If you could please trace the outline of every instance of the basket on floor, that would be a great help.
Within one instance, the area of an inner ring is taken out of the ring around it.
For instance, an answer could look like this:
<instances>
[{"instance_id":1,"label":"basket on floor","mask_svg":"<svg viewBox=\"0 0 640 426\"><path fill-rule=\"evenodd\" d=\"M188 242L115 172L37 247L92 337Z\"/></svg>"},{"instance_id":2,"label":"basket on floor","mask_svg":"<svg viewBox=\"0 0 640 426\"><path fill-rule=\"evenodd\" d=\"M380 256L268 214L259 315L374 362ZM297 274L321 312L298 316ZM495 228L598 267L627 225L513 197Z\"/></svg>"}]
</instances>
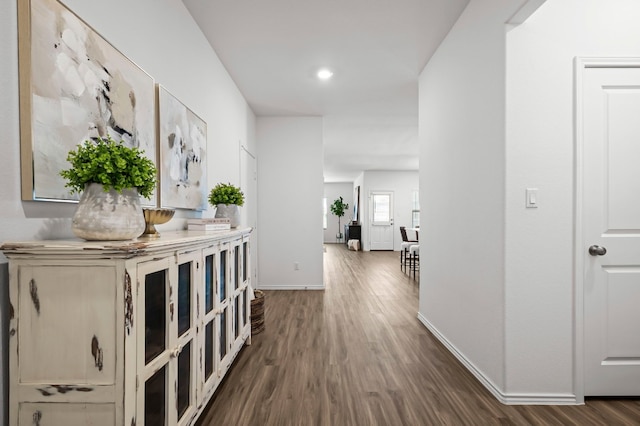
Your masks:
<instances>
[{"instance_id":1,"label":"basket on floor","mask_svg":"<svg viewBox=\"0 0 640 426\"><path fill-rule=\"evenodd\" d=\"M265 330L264 319L264 300L265 296L263 291L259 290L254 290L254 294L255 298L251 300L251 335L257 334Z\"/></svg>"}]
</instances>

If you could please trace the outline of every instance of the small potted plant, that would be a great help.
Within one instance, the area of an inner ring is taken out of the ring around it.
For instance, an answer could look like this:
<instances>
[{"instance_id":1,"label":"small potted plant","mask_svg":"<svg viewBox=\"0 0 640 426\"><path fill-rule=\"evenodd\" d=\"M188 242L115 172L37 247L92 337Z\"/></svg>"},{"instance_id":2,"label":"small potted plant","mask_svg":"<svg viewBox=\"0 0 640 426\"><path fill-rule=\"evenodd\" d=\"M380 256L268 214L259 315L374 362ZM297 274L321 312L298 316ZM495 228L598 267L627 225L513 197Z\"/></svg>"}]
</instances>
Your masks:
<instances>
[{"instance_id":1,"label":"small potted plant","mask_svg":"<svg viewBox=\"0 0 640 426\"><path fill-rule=\"evenodd\" d=\"M70 188L71 193L77 192L82 194L72 221L72 230L77 236L89 240L124 240L138 237L145 230L145 223L139 198L140 194L146 198L150 197L156 186L156 166L138 148L125 146L122 141L117 142L109 136L92 140L87 140L68 153L67 160L72 166L68 169L60 171L60 175L67 180L66 187Z\"/></svg>"},{"instance_id":2,"label":"small potted plant","mask_svg":"<svg viewBox=\"0 0 640 426\"><path fill-rule=\"evenodd\" d=\"M208 200L209 200L209 204L216 207L216 212L215 217L229 218L231 227L235 229L240 223L239 207L244 205L244 194L239 188L229 183L218 183L210 192Z\"/></svg>"},{"instance_id":3,"label":"small potted plant","mask_svg":"<svg viewBox=\"0 0 640 426\"><path fill-rule=\"evenodd\" d=\"M342 240L343 236L341 229L340 219L345 215L345 213L349 207L348 203L344 203L343 197L340 196L339 198L335 200L330 207L331 212L338 217L338 233L336 236L338 240Z\"/></svg>"}]
</instances>

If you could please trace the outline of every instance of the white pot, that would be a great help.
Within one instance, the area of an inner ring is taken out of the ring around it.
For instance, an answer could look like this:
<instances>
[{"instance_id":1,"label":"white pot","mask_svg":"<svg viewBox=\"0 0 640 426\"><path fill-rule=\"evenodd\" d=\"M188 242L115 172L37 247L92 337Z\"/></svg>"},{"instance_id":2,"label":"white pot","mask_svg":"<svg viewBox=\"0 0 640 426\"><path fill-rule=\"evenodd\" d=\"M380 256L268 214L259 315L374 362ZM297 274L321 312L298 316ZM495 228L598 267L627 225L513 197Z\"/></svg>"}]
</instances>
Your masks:
<instances>
[{"instance_id":1,"label":"white pot","mask_svg":"<svg viewBox=\"0 0 640 426\"><path fill-rule=\"evenodd\" d=\"M232 204L226 205L228 204L217 204L216 209L215 218L230 218L230 224L231 228L234 228L240 225L240 214L238 205Z\"/></svg>"},{"instance_id":2,"label":"white pot","mask_svg":"<svg viewBox=\"0 0 640 426\"><path fill-rule=\"evenodd\" d=\"M124 189L121 194L113 189L105 192L101 184L91 183L86 186L82 194L76 211L72 220L72 230L77 236L86 240L127 240L135 238L141 235L146 227L137 189Z\"/></svg>"}]
</instances>

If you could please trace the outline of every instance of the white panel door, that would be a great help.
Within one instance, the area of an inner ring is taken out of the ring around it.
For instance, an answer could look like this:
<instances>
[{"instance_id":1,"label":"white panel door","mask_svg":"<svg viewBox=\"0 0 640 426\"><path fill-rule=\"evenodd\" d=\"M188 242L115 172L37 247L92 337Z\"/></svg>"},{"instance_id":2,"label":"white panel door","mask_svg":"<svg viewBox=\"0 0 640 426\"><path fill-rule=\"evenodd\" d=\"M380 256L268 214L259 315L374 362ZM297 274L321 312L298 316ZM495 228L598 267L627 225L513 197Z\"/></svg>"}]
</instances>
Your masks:
<instances>
[{"instance_id":1,"label":"white panel door","mask_svg":"<svg viewBox=\"0 0 640 426\"><path fill-rule=\"evenodd\" d=\"M582 232L584 271L583 281L584 313L584 374L585 396L605 395L610 396L623 396L640 395L640 69L628 67L609 68L595 67L583 71L581 130L583 139L583 199L582 208L583 228Z\"/></svg>"},{"instance_id":2,"label":"white panel door","mask_svg":"<svg viewBox=\"0 0 640 426\"><path fill-rule=\"evenodd\" d=\"M370 212L371 212L369 237L370 241L370 250L394 250L393 231L393 192L387 191L371 191L370 196Z\"/></svg>"}]
</instances>

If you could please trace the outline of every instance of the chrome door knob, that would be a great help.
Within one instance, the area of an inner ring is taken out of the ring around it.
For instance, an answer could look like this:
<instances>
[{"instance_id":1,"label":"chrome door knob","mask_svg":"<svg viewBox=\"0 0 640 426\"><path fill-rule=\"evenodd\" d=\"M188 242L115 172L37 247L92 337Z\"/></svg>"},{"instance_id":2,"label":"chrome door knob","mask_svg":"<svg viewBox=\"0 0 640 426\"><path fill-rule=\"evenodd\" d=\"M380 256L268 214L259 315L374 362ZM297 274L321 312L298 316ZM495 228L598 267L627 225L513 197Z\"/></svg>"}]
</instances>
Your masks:
<instances>
[{"instance_id":1,"label":"chrome door knob","mask_svg":"<svg viewBox=\"0 0 640 426\"><path fill-rule=\"evenodd\" d=\"M607 252L606 248L597 245L593 245L591 246L590 246L588 251L591 256L602 256L606 254Z\"/></svg>"}]
</instances>

